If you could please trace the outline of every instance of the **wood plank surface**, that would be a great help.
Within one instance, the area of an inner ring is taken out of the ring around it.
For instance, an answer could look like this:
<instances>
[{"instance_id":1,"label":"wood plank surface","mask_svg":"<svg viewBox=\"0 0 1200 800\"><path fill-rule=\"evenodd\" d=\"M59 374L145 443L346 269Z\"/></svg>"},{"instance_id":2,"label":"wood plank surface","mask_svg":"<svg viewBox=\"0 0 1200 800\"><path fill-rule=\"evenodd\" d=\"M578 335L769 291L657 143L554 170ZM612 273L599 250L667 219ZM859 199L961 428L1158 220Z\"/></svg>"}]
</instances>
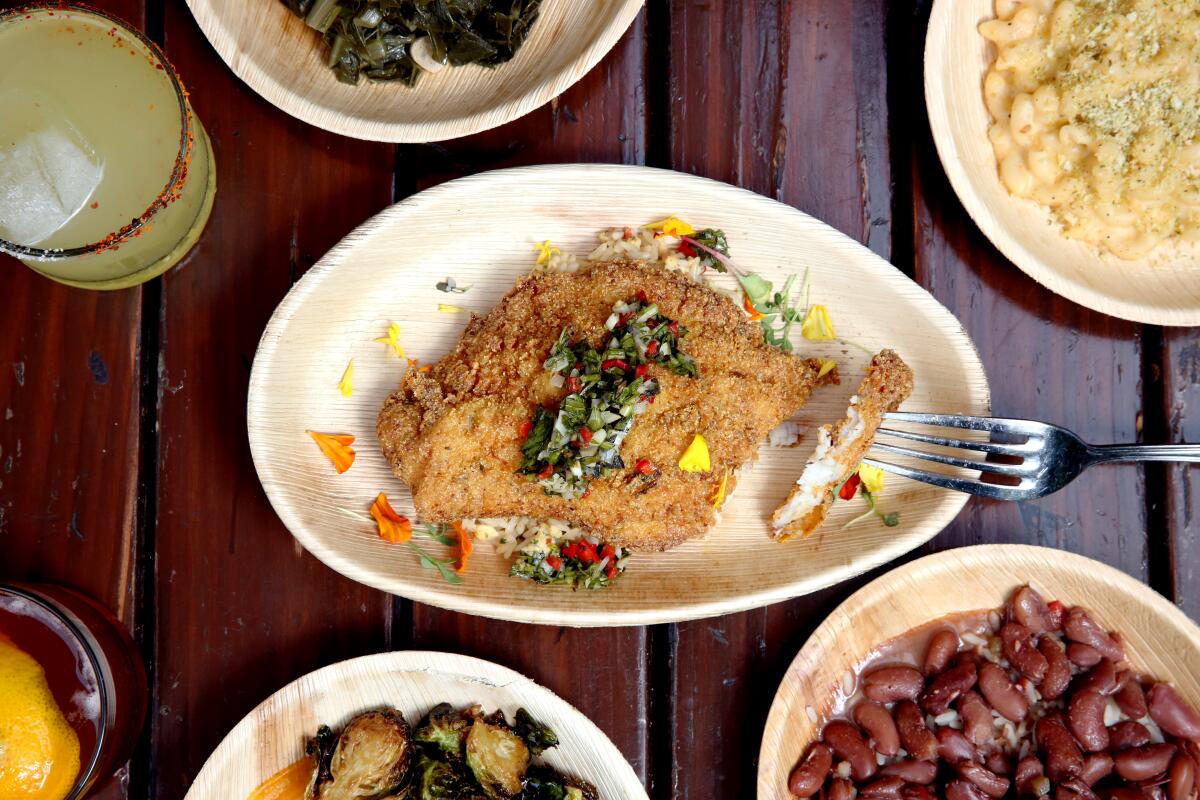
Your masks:
<instances>
[{"instance_id":1,"label":"wood plank surface","mask_svg":"<svg viewBox=\"0 0 1200 800\"><path fill-rule=\"evenodd\" d=\"M411 648L447 650L490 659L528 675L583 711L615 742L643 780L648 779L650 661L646 628L622 628L589 630L519 625L463 615L413 603ZM647 146L644 94L645 89L647 11L643 11L621 43L584 79L554 102L517 121L492 131L439 145L418 146L410 159L399 159L401 181L407 174L414 188L424 188L454 177L483 170L542 163L589 161L643 163ZM553 603L556 589L541 588L547 603Z\"/></svg>"},{"instance_id":2,"label":"wood plank surface","mask_svg":"<svg viewBox=\"0 0 1200 800\"><path fill-rule=\"evenodd\" d=\"M1200 470L1194 465L1167 465L1150 475L1162 481L1165 495L1161 516L1155 516L1156 527L1150 529L1150 542L1164 545L1170 566L1164 578L1170 587L1172 599L1193 618L1200 618ZM1160 364L1163 395L1161 407L1148 411L1153 415L1161 414L1163 433L1173 443L1200 443L1200 335L1194 330L1180 329L1166 331Z\"/></svg>"},{"instance_id":3,"label":"wood plank surface","mask_svg":"<svg viewBox=\"0 0 1200 800\"><path fill-rule=\"evenodd\" d=\"M192 91L192 101L214 144L218 169L218 193L212 221L189 261L166 276L162 288L156 558L157 663L154 676L153 797L181 798L205 759L236 721L283 684L321 665L386 648L390 637L391 599L344 579L301 550L275 516L258 483L246 442L245 407L249 370L262 329L279 300L310 265L358 223L391 202L393 147L335 137L291 119L246 89L214 54L182 2L165 8L166 50Z\"/></svg>"}]
</instances>

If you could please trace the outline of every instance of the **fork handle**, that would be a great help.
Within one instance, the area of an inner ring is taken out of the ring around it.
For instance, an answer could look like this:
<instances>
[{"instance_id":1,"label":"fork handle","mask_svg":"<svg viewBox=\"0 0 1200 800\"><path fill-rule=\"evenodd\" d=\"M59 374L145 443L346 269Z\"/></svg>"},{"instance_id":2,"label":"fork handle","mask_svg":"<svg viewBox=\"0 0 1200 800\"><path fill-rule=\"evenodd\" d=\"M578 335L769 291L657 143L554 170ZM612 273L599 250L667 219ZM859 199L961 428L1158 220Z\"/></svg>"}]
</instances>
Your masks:
<instances>
[{"instance_id":1,"label":"fork handle","mask_svg":"<svg viewBox=\"0 0 1200 800\"><path fill-rule=\"evenodd\" d=\"M1190 444L1178 445L1094 445L1089 448L1094 463L1098 463L1120 461L1124 462L1137 461L1194 462L1200 462L1200 445Z\"/></svg>"}]
</instances>

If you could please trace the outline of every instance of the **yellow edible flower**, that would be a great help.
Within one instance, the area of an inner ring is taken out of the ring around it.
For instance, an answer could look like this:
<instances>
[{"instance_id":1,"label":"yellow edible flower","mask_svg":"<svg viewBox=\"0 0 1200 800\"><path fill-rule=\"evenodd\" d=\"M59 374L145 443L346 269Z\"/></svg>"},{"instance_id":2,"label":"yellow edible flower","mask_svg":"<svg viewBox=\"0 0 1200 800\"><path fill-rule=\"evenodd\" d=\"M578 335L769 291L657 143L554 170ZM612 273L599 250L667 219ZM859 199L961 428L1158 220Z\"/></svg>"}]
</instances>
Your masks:
<instances>
[{"instance_id":1,"label":"yellow edible flower","mask_svg":"<svg viewBox=\"0 0 1200 800\"><path fill-rule=\"evenodd\" d=\"M339 390L343 396L348 397L352 396L352 384L354 368L353 358L351 359L346 368L338 385Z\"/></svg>"},{"instance_id":2,"label":"yellow edible flower","mask_svg":"<svg viewBox=\"0 0 1200 800\"><path fill-rule=\"evenodd\" d=\"M666 235L676 237L693 235L696 231L691 225L673 216L672 216L651 224L649 227L654 230L659 231Z\"/></svg>"},{"instance_id":3,"label":"yellow edible flower","mask_svg":"<svg viewBox=\"0 0 1200 800\"><path fill-rule=\"evenodd\" d=\"M866 464L861 464L858 469L858 473L864 488L873 494L877 494L883 490L885 479L885 474L883 470Z\"/></svg>"},{"instance_id":4,"label":"yellow edible flower","mask_svg":"<svg viewBox=\"0 0 1200 800\"><path fill-rule=\"evenodd\" d=\"M836 368L836 361L829 359L822 359L820 367L817 377L818 379L822 378L828 374L834 369Z\"/></svg>"},{"instance_id":5,"label":"yellow edible flower","mask_svg":"<svg viewBox=\"0 0 1200 800\"><path fill-rule=\"evenodd\" d=\"M560 249L553 246L550 240L547 240L542 243L534 246L538 254L536 261L537 266L546 266L549 262L553 255L561 253Z\"/></svg>"},{"instance_id":6,"label":"yellow edible flower","mask_svg":"<svg viewBox=\"0 0 1200 800\"><path fill-rule=\"evenodd\" d=\"M712 504L715 509L720 510L725 500L727 490L729 475L727 468L713 493L710 499Z\"/></svg>"},{"instance_id":7,"label":"yellow edible flower","mask_svg":"<svg viewBox=\"0 0 1200 800\"><path fill-rule=\"evenodd\" d=\"M809 308L803 321L801 331L803 336L810 341L829 341L835 339L836 335L827 309L824 305L814 305Z\"/></svg>"},{"instance_id":8,"label":"yellow edible flower","mask_svg":"<svg viewBox=\"0 0 1200 800\"><path fill-rule=\"evenodd\" d=\"M702 435L696 434L693 440L678 461L678 467L685 472L711 472L711 458L707 443Z\"/></svg>"},{"instance_id":9,"label":"yellow edible flower","mask_svg":"<svg viewBox=\"0 0 1200 800\"><path fill-rule=\"evenodd\" d=\"M438 303L438 311L444 313L463 313L464 309L456 305L442 303Z\"/></svg>"},{"instance_id":10,"label":"yellow edible flower","mask_svg":"<svg viewBox=\"0 0 1200 800\"><path fill-rule=\"evenodd\" d=\"M385 344L390 347L397 357L404 359L408 358L399 341L399 337L401 330L399 322L392 322L389 327L387 336L375 339L374 341Z\"/></svg>"}]
</instances>

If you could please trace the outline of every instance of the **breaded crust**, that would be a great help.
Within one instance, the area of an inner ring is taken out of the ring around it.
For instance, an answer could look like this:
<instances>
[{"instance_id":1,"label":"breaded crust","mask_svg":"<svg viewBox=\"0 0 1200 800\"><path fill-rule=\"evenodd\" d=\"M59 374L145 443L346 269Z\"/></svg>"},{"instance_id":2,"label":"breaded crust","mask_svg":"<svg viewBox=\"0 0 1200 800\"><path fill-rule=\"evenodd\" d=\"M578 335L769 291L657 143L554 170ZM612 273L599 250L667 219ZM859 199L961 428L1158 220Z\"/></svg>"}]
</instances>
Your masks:
<instances>
[{"instance_id":1,"label":"breaded crust","mask_svg":"<svg viewBox=\"0 0 1200 800\"><path fill-rule=\"evenodd\" d=\"M797 536L810 536L823 523L838 487L853 474L872 444L884 414L896 410L912 393L914 382L913 372L893 350L883 350L874 357L844 419L833 426L821 426L817 448L787 499L774 513L772 520L775 537L782 541Z\"/></svg>"},{"instance_id":2,"label":"breaded crust","mask_svg":"<svg viewBox=\"0 0 1200 800\"><path fill-rule=\"evenodd\" d=\"M639 262L595 263L574 273L535 273L520 281L486 316L473 316L455 350L425 373L409 370L378 416L377 432L381 446L396 475L411 487L419 516L429 521L446 522L467 518L522 516L562 519L589 529L610 542L640 549L665 549L702 534L716 521L712 497L721 478L751 460L769 431L804 405L818 381L819 361L797 358L764 344L760 326L750 321L732 300L678 273ZM682 377L655 363L648 374L662 386L654 403L639 417L621 447L625 471L591 483L588 496L574 501L551 495L517 472L521 459L519 432L538 404L555 407L566 392L552 386L542 365L563 327L595 346L605 337L604 323L616 301L633 299L640 289L665 315L689 328L681 346L696 360L699 378ZM688 473L677 468L677 459L697 433L707 438L713 466L712 473ZM631 466L646 458L658 470L657 477L638 474ZM834 374L819 382L837 382Z\"/></svg>"}]
</instances>

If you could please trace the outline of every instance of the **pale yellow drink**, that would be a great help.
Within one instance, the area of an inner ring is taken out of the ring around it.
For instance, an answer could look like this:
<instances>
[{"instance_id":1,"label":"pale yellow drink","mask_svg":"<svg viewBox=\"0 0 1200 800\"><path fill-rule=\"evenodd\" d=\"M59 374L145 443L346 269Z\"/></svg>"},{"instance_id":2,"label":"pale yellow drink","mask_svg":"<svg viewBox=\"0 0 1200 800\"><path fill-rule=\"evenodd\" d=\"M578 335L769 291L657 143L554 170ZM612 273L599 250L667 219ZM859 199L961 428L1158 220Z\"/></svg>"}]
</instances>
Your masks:
<instances>
[{"instance_id":1,"label":"pale yellow drink","mask_svg":"<svg viewBox=\"0 0 1200 800\"><path fill-rule=\"evenodd\" d=\"M135 285L160 274L179 261L197 241L209 216L215 192L215 173L209 141L173 71L156 47L119 21L97 12L68 6L50 6L0 13L0 247L37 271L62 282L87 288L118 288Z\"/></svg>"}]
</instances>

